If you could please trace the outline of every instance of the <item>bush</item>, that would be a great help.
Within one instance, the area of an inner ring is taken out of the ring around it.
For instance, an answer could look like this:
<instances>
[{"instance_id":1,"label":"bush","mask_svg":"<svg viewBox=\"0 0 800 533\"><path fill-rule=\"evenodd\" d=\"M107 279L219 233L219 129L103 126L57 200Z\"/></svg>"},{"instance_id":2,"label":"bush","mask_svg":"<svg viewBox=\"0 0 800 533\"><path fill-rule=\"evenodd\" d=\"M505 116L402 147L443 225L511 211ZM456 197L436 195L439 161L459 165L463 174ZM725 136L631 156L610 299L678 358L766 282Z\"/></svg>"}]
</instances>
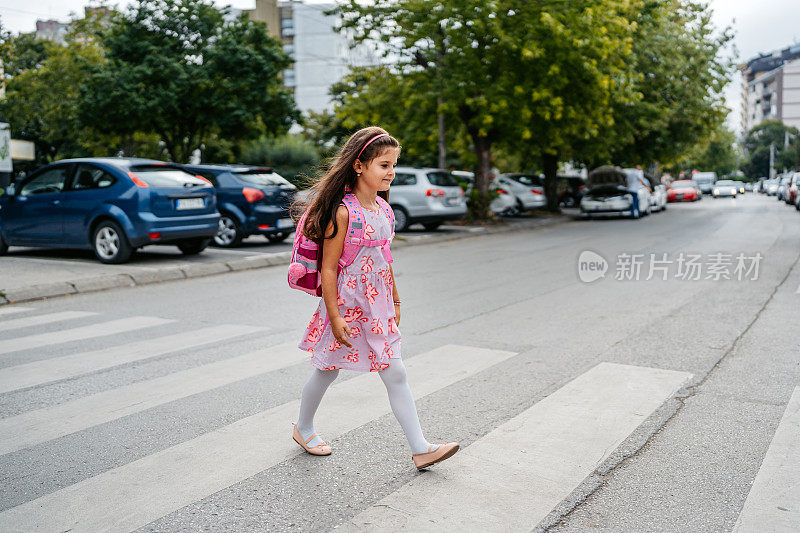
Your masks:
<instances>
[{"instance_id":1,"label":"bush","mask_svg":"<svg viewBox=\"0 0 800 533\"><path fill-rule=\"evenodd\" d=\"M286 135L281 137L271 138L262 137L245 144L242 148L240 159L241 163L252 165L259 165L270 166L279 174L299 187L304 185L305 177L314 173L320 162L320 155L316 146L311 142L298 135Z\"/></svg>"}]
</instances>

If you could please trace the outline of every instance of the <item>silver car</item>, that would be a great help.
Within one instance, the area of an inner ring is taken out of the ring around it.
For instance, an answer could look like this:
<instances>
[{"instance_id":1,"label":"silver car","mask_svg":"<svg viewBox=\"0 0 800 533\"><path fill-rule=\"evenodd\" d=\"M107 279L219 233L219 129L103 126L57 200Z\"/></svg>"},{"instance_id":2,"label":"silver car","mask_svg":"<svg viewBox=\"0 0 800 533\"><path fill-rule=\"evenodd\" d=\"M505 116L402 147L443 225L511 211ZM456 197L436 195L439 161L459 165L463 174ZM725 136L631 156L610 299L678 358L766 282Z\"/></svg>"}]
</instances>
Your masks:
<instances>
[{"instance_id":1,"label":"silver car","mask_svg":"<svg viewBox=\"0 0 800 533\"><path fill-rule=\"evenodd\" d=\"M546 206L546 199L543 186L543 177L532 174L509 173L499 175L496 181L499 185L508 189L511 194L515 197L518 210L522 211L540 208Z\"/></svg>"},{"instance_id":2,"label":"silver car","mask_svg":"<svg viewBox=\"0 0 800 533\"><path fill-rule=\"evenodd\" d=\"M726 196L736 198L739 193L739 183L732 180L718 180L714 185L712 192L712 196L715 198Z\"/></svg>"},{"instance_id":3,"label":"silver car","mask_svg":"<svg viewBox=\"0 0 800 533\"><path fill-rule=\"evenodd\" d=\"M492 200L489 207L492 213L496 215L513 215L518 212L517 201L515 196L507 188L499 187L496 181L489 181L489 190L497 192L497 197ZM467 195L471 191L474 183L474 173L470 171L465 171L453 170L452 173L459 181L467 182Z\"/></svg>"},{"instance_id":4,"label":"silver car","mask_svg":"<svg viewBox=\"0 0 800 533\"><path fill-rule=\"evenodd\" d=\"M389 191L389 202L394 211L396 222L395 231L403 231L414 223L422 223L425 228L431 231L437 229L443 222L462 218L467 209L464 192L457 180L449 171L437 168L421 167L397 166L395 170L395 177Z\"/></svg>"}]
</instances>

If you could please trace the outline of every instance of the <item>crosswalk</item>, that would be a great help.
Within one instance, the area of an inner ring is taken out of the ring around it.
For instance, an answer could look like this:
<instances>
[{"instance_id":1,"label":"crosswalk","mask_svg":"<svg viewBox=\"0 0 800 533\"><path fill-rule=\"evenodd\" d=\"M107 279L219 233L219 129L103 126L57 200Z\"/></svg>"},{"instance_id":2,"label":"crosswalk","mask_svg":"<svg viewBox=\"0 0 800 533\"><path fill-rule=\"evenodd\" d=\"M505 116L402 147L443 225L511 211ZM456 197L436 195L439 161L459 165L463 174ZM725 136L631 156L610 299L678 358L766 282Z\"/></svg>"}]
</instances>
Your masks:
<instances>
[{"instance_id":1,"label":"crosswalk","mask_svg":"<svg viewBox=\"0 0 800 533\"><path fill-rule=\"evenodd\" d=\"M337 527L338 531L466 531L531 530L566 498L649 417L693 376L683 371L602 362L579 373L561 387L465 447L429 475L417 475ZM296 398L224 424L59 488L0 510L0 531L134 531L304 453L288 438L299 407L299 390ZM95 312L77 310L38 314L36 308L0 307L0 356L42 349L84 339L108 338L110 345L99 350L71 353L0 368L0 395L32 390L103 371L111 371L193 349L232 346L231 341L265 334L266 328L225 323L188 331L170 331L179 321L159 317L139 316L107 320ZM19 452L134 415L147 416L148 411L190 397L203 398L217 390L308 363L309 356L289 340L243 353L227 353L225 358L29 410L0 419L0 456ZM800 386L791 399L737 523L737 531L757 531L760 524L773 523L776 530L800 530L800 514L794 502L800 501L795 473L800 469ZM516 352L447 343L419 354L403 356L416 401L483 373L517 356ZM371 372L334 382L319 409L317 428L330 442L391 413L384 386ZM114 335L124 332L141 334L141 340L119 344ZM474 487L481 487L480 502L476 502ZM58 331L36 332L41 326Z\"/></svg>"}]
</instances>

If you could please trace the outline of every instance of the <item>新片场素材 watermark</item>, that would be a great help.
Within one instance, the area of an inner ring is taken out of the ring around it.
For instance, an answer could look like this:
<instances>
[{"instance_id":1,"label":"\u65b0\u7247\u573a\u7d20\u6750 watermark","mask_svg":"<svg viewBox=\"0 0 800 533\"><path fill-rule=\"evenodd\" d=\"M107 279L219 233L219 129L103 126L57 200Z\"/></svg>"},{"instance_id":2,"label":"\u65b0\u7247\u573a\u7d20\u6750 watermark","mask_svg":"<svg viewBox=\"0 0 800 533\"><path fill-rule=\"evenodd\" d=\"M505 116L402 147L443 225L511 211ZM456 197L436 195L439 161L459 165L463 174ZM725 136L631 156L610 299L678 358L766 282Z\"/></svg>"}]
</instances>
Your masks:
<instances>
[{"instance_id":1,"label":"\u65b0\u7247\u573a\u7d20\u6750 watermark","mask_svg":"<svg viewBox=\"0 0 800 533\"><path fill-rule=\"evenodd\" d=\"M614 279L620 281L631 281L659 279L663 280L674 279L686 281L697 280L749 280L753 281L758 279L760 266L763 256L760 252L752 253L739 252L735 253L718 252L705 254L680 252L672 256L666 253L624 253L618 253L613 267ZM578 275L581 281L590 283L604 277L610 266L608 261L596 251L584 250L578 258Z\"/></svg>"}]
</instances>

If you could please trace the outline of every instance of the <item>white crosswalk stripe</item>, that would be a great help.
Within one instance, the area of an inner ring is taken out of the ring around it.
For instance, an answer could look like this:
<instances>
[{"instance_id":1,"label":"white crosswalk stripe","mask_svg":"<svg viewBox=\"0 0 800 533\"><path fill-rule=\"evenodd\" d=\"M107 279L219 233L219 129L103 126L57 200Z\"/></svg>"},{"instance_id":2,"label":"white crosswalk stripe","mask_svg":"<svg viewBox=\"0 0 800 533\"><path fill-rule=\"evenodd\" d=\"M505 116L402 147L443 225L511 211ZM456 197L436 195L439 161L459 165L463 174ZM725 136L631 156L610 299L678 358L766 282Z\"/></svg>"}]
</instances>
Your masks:
<instances>
[{"instance_id":1,"label":"white crosswalk stripe","mask_svg":"<svg viewBox=\"0 0 800 533\"><path fill-rule=\"evenodd\" d=\"M10 306L2 306L0 309L0 316L5 316L24 312L34 310L31 308L26 307Z\"/></svg>"},{"instance_id":2,"label":"white crosswalk stripe","mask_svg":"<svg viewBox=\"0 0 800 533\"><path fill-rule=\"evenodd\" d=\"M144 328L171 323L175 320L144 316L132 317L94 324L62 331L57 331L9 339L0 341L0 355L23 350L41 348L52 345L81 340L117 334Z\"/></svg>"},{"instance_id":3,"label":"white crosswalk stripe","mask_svg":"<svg viewBox=\"0 0 800 533\"><path fill-rule=\"evenodd\" d=\"M783 416L775 433L734 528L735 533L753 532L758 533L765 531L776 532L800 532L800 387L795 387Z\"/></svg>"},{"instance_id":4,"label":"white crosswalk stripe","mask_svg":"<svg viewBox=\"0 0 800 533\"><path fill-rule=\"evenodd\" d=\"M243 325L220 325L141 341L122 346L115 346L94 351L47 359L0 369L0 393L8 392L70 378L115 367L121 365L153 358L174 352L188 349L262 331L265 328Z\"/></svg>"},{"instance_id":5,"label":"white crosswalk stripe","mask_svg":"<svg viewBox=\"0 0 800 533\"><path fill-rule=\"evenodd\" d=\"M9 320L0 322L0 331L6 331L28 327L49 324L62 321L88 317L98 315L93 312L71 311L53 313Z\"/></svg>"},{"instance_id":6,"label":"white crosswalk stripe","mask_svg":"<svg viewBox=\"0 0 800 533\"><path fill-rule=\"evenodd\" d=\"M307 354L297 348L296 343L290 342L270 348L216 362L88 396L52 407L35 410L0 420L0 455L28 447L179 399L302 362Z\"/></svg>"},{"instance_id":7,"label":"white crosswalk stripe","mask_svg":"<svg viewBox=\"0 0 800 533\"><path fill-rule=\"evenodd\" d=\"M203 435L95 476L0 513L0 530L47 531L61 530L92 531L132 531L174 511L243 480L302 452L291 439L291 421L296 419L300 400L295 400L248 417ZM331 386L319 411L317 428L328 441L343 434L390 412L383 383L374 375L367 373ZM425 396L488 368L515 355L511 352L462 346L448 345L408 359L405 363L415 398Z\"/></svg>"},{"instance_id":8,"label":"white crosswalk stripe","mask_svg":"<svg viewBox=\"0 0 800 533\"><path fill-rule=\"evenodd\" d=\"M607 363L601 363L456 454L434 475L421 475L339 527L336 531L510 531L531 530L544 518L611 454L647 417L676 391L692 375L684 372ZM480 487L480 498L476 499L476 487Z\"/></svg>"}]
</instances>

